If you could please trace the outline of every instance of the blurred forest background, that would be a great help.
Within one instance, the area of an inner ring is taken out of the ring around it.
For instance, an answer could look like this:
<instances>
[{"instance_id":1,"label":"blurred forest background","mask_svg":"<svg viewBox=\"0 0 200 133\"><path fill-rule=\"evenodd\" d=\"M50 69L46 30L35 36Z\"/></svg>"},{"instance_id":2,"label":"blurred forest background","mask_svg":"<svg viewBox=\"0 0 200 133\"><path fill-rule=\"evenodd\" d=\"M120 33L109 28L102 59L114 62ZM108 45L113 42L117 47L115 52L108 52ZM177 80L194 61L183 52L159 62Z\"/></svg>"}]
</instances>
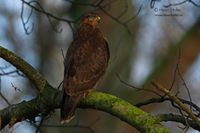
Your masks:
<instances>
[{"instance_id":1,"label":"blurred forest background","mask_svg":"<svg viewBox=\"0 0 200 133\"><path fill-rule=\"evenodd\" d=\"M188 1L176 6L168 7L175 10L162 10L167 5L171 3L182 2L179 0L172 1L122 0L104 0L102 4L106 5L103 9L92 6L101 0L87 0L83 1L79 0L38 0L32 2L31 5L60 18L64 18L67 20L74 20L70 24L64 21L57 20L33 9L25 3L22 4L23 0L1 0L0 9L0 45L12 51L27 61L43 74L52 86L58 87L63 78L63 59L62 50L65 53L73 38L73 31L71 27L75 30L78 25L79 18L86 13L92 10L98 12L102 19L100 27L109 44L111 56L108 69L104 77L96 89L119 97L134 104L156 96L148 92L139 91L124 84L120 79L130 84L138 87L151 88L150 80L156 79L168 88L173 84L173 91L178 92L179 96L185 99L189 99L186 87L188 87L193 102L200 105L200 40L200 1L196 1L195 4ZM71 123L65 126L60 126L60 118L59 110L55 110L49 117L45 118L41 128L41 132L49 133L66 132L77 132L88 133L92 132L99 133L129 133L137 132L134 128L109 114L100 111L88 109L78 109L76 117ZM1 94L0 105L0 109L7 107L9 102L11 104L18 103L24 100L29 100L37 96L37 92L33 85L28 80L22 76L20 72L16 73L16 68L0 58L0 90ZM172 107L168 101L164 103L154 104L142 107L144 110L153 114L173 112L178 112ZM5 128L0 132L4 133L9 132L18 133L22 131L29 133L35 132L36 126L27 121L17 123L12 129ZM184 130L180 128L182 125L170 122L164 123L171 131L178 133ZM187 133L195 133L195 130L189 129ZM40 116L35 121L41 121ZM7 103L2 97L6 97ZM170 15L162 15L164 14L172 14ZM10 73L5 75L4 73Z\"/></svg>"}]
</instances>

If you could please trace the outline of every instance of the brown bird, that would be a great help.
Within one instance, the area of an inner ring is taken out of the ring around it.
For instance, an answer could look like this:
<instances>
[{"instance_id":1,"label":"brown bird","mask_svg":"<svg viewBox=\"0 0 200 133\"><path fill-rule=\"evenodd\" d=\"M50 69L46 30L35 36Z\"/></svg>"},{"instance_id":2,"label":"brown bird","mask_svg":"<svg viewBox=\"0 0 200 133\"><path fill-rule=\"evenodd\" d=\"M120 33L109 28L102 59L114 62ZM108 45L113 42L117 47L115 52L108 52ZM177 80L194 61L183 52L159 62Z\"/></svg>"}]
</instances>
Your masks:
<instances>
[{"instance_id":1,"label":"brown bird","mask_svg":"<svg viewBox=\"0 0 200 133\"><path fill-rule=\"evenodd\" d=\"M64 62L64 70L63 93L63 100L61 108L61 123L68 122L73 119L77 105L82 97L84 97L89 91L93 89L99 80L104 74L108 65L109 57L109 50L107 42L104 37L98 26L100 21L100 17L93 13L91 13L85 16L84 16L76 33L73 41L67 51Z\"/></svg>"}]
</instances>

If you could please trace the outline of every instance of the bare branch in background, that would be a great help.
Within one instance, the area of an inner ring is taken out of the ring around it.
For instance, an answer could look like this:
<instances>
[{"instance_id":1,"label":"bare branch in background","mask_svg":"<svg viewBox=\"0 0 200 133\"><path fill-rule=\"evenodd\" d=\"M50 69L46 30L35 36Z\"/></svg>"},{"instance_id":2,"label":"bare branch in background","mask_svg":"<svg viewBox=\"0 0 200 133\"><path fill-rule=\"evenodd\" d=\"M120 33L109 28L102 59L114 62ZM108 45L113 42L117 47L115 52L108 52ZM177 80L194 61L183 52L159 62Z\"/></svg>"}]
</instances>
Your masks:
<instances>
[{"instance_id":1,"label":"bare branch in background","mask_svg":"<svg viewBox=\"0 0 200 133\"><path fill-rule=\"evenodd\" d=\"M152 98L142 102L135 104L135 106L139 107L155 103L161 103L166 101L170 101L172 100L168 97L162 97L158 98ZM181 102L190 106L191 106L197 117L199 117L200 109L197 105L190 101L184 100L186 99L178 98Z\"/></svg>"},{"instance_id":2,"label":"bare branch in background","mask_svg":"<svg viewBox=\"0 0 200 133\"><path fill-rule=\"evenodd\" d=\"M33 10L46 15L48 19L50 24L54 31L58 33L62 32L62 29L57 29L57 28L53 23L51 19L55 19L55 20L64 22L68 23L73 32L73 26L71 25L81 18L84 14L79 17L75 20L70 20L56 16L51 13L47 12L38 1L32 1L28 2L24 0L20 0L22 1L21 18L22 23L26 34L30 34L33 30L34 24L32 24L31 28L28 26L27 25L32 15ZM64 0L67 2L78 5L83 6L89 6L94 8L95 9L91 11L98 11L98 10L102 12L116 22L121 25L127 30L130 35L131 33L131 32L128 26L128 24L138 16L142 8L142 4L139 8L135 15L134 15L126 20L120 20L127 12L129 7L128 4L127 0L125 0L124 9L118 16L114 16L105 9L108 7L111 3L112 5L112 1L104 4L104 1L106 0L100 0L99 2L95 3L90 3L78 2L70 0ZM30 7L31 9L27 20L25 21L23 16L24 10L24 4ZM113 2L115 2L114 0Z\"/></svg>"},{"instance_id":3,"label":"bare branch in background","mask_svg":"<svg viewBox=\"0 0 200 133\"><path fill-rule=\"evenodd\" d=\"M1 76L0 77L0 96L7 104L8 105L12 105L10 103L5 96L1 93L1 88L2 90L1 86L2 88Z\"/></svg>"},{"instance_id":4,"label":"bare branch in background","mask_svg":"<svg viewBox=\"0 0 200 133\"><path fill-rule=\"evenodd\" d=\"M32 11L33 9L38 12L46 15L48 19L50 24L52 27L54 31L59 33L62 32L62 29L57 29L53 23L51 19L51 18L56 20L59 21L65 22L69 24L68 25L72 28L70 29L73 29L72 24L73 23L75 22L64 18L61 18L54 15L53 14L46 11L45 10L42 6L38 1L32 1L28 2L24 0L21 0L23 5L24 4L25 4L31 8ZM35 4L36 6L33 5Z\"/></svg>"},{"instance_id":5,"label":"bare branch in background","mask_svg":"<svg viewBox=\"0 0 200 133\"><path fill-rule=\"evenodd\" d=\"M1 73L0 71L0 76L9 76L14 77L18 76L25 77L25 75L18 70L17 69L15 70L11 70L13 71L6 72L2 69L0 69ZM17 75L12 75L15 74Z\"/></svg>"},{"instance_id":6,"label":"bare branch in background","mask_svg":"<svg viewBox=\"0 0 200 133\"><path fill-rule=\"evenodd\" d=\"M136 87L122 80L120 76L118 76L120 75L116 73L116 75L120 82L128 87L135 89L137 90L135 91L144 91L149 92L161 97L163 95L161 95L157 92L153 90L149 89L141 88Z\"/></svg>"},{"instance_id":7,"label":"bare branch in background","mask_svg":"<svg viewBox=\"0 0 200 133\"><path fill-rule=\"evenodd\" d=\"M179 77L183 83L183 84L186 89L190 102L192 103L192 98L188 87L184 79L180 70L181 55L181 48L179 48L178 54L178 58L174 73L174 74L171 86L169 89L169 91L171 91L173 87L176 80L176 79L177 73ZM178 91L176 95L178 95L179 91L179 87L178 90Z\"/></svg>"},{"instance_id":8,"label":"bare branch in background","mask_svg":"<svg viewBox=\"0 0 200 133\"><path fill-rule=\"evenodd\" d=\"M22 93L23 94L24 94L22 90L21 90L15 86L14 85L12 82L11 85L14 89L16 91L18 91Z\"/></svg>"},{"instance_id":9,"label":"bare branch in background","mask_svg":"<svg viewBox=\"0 0 200 133\"><path fill-rule=\"evenodd\" d=\"M170 121L179 122L185 125L186 127L188 125L194 129L198 130L199 132L200 130L200 128L197 123L190 119L187 119L185 122L185 118L180 115L170 113L168 114L159 114L155 116L161 119L161 121L169 122L167 121Z\"/></svg>"},{"instance_id":10,"label":"bare branch in background","mask_svg":"<svg viewBox=\"0 0 200 133\"><path fill-rule=\"evenodd\" d=\"M11 104L5 96L0 92L0 97L8 104L6 105L11 105Z\"/></svg>"},{"instance_id":11,"label":"bare branch in background","mask_svg":"<svg viewBox=\"0 0 200 133\"><path fill-rule=\"evenodd\" d=\"M17 76L26 77L20 70L13 68L15 69L14 70L10 70L10 69L14 69L11 67L11 65L5 65L7 66L0 67L0 76L4 76L17 77ZM7 70L8 68L9 70L9 71Z\"/></svg>"},{"instance_id":12,"label":"bare branch in background","mask_svg":"<svg viewBox=\"0 0 200 133\"><path fill-rule=\"evenodd\" d=\"M28 35L32 33L34 28L34 23L32 23L31 28L28 26L27 25L29 22L33 12L33 7L31 10L26 21L24 19L24 15L23 17L24 11L24 4L22 1L21 14L20 16L23 27L26 34Z\"/></svg>"},{"instance_id":13,"label":"bare branch in background","mask_svg":"<svg viewBox=\"0 0 200 133\"><path fill-rule=\"evenodd\" d=\"M104 4L105 0L101 0L97 3L96 4L94 3L90 3L78 2L70 0L65 0L66 2L70 2L70 3L82 6L89 6L94 8L93 12L94 11L100 11L113 20L124 27L127 30L130 35L131 33L131 32L128 26L128 24L138 16L142 8L142 4L139 8L136 14L126 20L120 20L120 18L122 18L127 12L129 7L128 4L127 0L123 1L125 2L124 4L124 8L121 13L120 12L118 16L114 16L106 10L107 7L114 2L117 2L115 1L110 1L106 3L105 2Z\"/></svg>"},{"instance_id":14,"label":"bare branch in background","mask_svg":"<svg viewBox=\"0 0 200 133\"><path fill-rule=\"evenodd\" d=\"M200 3L198 4L192 0L187 0L195 6L199 8L200 8Z\"/></svg>"},{"instance_id":15,"label":"bare branch in background","mask_svg":"<svg viewBox=\"0 0 200 133\"><path fill-rule=\"evenodd\" d=\"M167 94L167 96L169 96L172 100L174 102L178 105L180 109L187 113L190 117L192 119L198 124L199 127L200 125L200 121L190 109L175 96L176 95L171 94L169 90L168 90L160 84L158 82L154 81L152 81L153 87L154 85L157 89L165 94Z\"/></svg>"},{"instance_id":16,"label":"bare branch in background","mask_svg":"<svg viewBox=\"0 0 200 133\"><path fill-rule=\"evenodd\" d=\"M155 2L160 2L162 0L151 0L150 3L150 8L154 8L155 4L157 3Z\"/></svg>"},{"instance_id":17,"label":"bare branch in background","mask_svg":"<svg viewBox=\"0 0 200 133\"><path fill-rule=\"evenodd\" d=\"M135 106L140 107L146 105L148 105L154 103L161 103L167 101L169 101L174 108L178 110L182 120L182 123L186 126L184 127L179 127L186 132L187 131L189 127L193 127L195 125L191 126L191 121L188 120L194 119L192 120L197 122L194 124L198 126L198 119L200 115L200 109L196 104L192 102L192 99L190 94L189 89L184 79L180 70L181 54L181 49L179 49L177 62L176 65L174 72L173 79L171 85L171 86L168 91L170 92L174 86L175 83L178 77L181 82L183 82L183 84L186 89L189 99L190 100L186 100L178 97L179 91L179 86L176 88L178 88L177 92L173 95L174 94L171 94L165 93L162 95L156 91L153 90L154 95L155 94L160 97L156 98L152 98L147 100L146 101L135 104ZM150 91L148 90L150 89L139 88L132 85L124 81L120 78L119 74L116 74L120 82L129 87L132 88L136 89L136 90L152 92ZM186 107L190 107L190 109L189 109ZM171 121L169 118L168 121ZM178 104L181 103L182 101L182 104ZM177 100L174 100L175 99ZM177 102L178 101L180 102ZM196 130L196 127L195 128Z\"/></svg>"},{"instance_id":18,"label":"bare branch in background","mask_svg":"<svg viewBox=\"0 0 200 133\"><path fill-rule=\"evenodd\" d=\"M124 22L126 24L130 23L130 22L138 16L142 8L142 5L141 5L138 10L136 14L129 19Z\"/></svg>"},{"instance_id":19,"label":"bare branch in background","mask_svg":"<svg viewBox=\"0 0 200 133\"><path fill-rule=\"evenodd\" d=\"M6 69L12 66L11 64L7 64L9 65L1 66L0 67L1 71L2 69Z\"/></svg>"},{"instance_id":20,"label":"bare branch in background","mask_svg":"<svg viewBox=\"0 0 200 133\"><path fill-rule=\"evenodd\" d=\"M186 3L190 3L195 6L199 8L200 8L200 2L198 5L195 1L191 0L185 0L181 1L172 3L170 3L162 6L166 8L167 8L175 6L179 6L182 5ZM161 0L151 0L150 3L150 8L154 8L156 3L157 2L161 2Z\"/></svg>"},{"instance_id":21,"label":"bare branch in background","mask_svg":"<svg viewBox=\"0 0 200 133\"><path fill-rule=\"evenodd\" d=\"M168 8L173 6L177 6L187 3L187 2L190 3L195 6L199 8L200 8L200 4L198 4L192 0L183 0L183 1L175 3L169 3L168 5L164 5L165 8Z\"/></svg>"},{"instance_id":22,"label":"bare branch in background","mask_svg":"<svg viewBox=\"0 0 200 133\"><path fill-rule=\"evenodd\" d=\"M184 79L180 70L179 63L180 65L181 57L181 50L180 48L178 54L178 58L177 71L180 78L183 83L183 84L186 89L190 102L192 102L192 98L188 87ZM190 107L191 109L191 106Z\"/></svg>"},{"instance_id":23,"label":"bare branch in background","mask_svg":"<svg viewBox=\"0 0 200 133\"><path fill-rule=\"evenodd\" d=\"M186 0L176 3L172 3L174 4L169 3L168 5L165 5L163 6L167 8L173 6L178 6L183 4L189 1L187 0Z\"/></svg>"},{"instance_id":24,"label":"bare branch in background","mask_svg":"<svg viewBox=\"0 0 200 133\"><path fill-rule=\"evenodd\" d=\"M131 33L131 32L128 26L128 23L131 23L129 22L136 18L139 14L142 8L142 5L141 5L138 11L135 15L128 19L124 21L121 21L119 18L119 16L116 17L111 14L103 8L101 7L98 8L106 15L112 19L116 22L123 26L128 32L130 35ZM120 17L122 17L122 14L120 14Z\"/></svg>"},{"instance_id":25,"label":"bare branch in background","mask_svg":"<svg viewBox=\"0 0 200 133\"><path fill-rule=\"evenodd\" d=\"M187 131L190 126L188 119L192 118L195 121L197 121L197 126L198 124L198 118L200 113L200 109L197 105L192 102L192 99L190 94L189 89L187 86L185 81L180 71L181 52L181 51L179 48L178 60L176 65L172 82L171 86L168 91L169 93L164 92L164 94L162 95L159 94L158 96L160 97L156 98L152 98L142 102L135 104L135 106L139 107L147 105L154 103L161 103L167 101L169 101L174 108L178 109L179 113L180 113L183 120L184 120L183 124L184 122L185 127L179 127L183 130ZM179 86L177 92L173 97L172 94L169 94L173 87L176 80L176 79L177 73L180 79L187 91L189 97L189 101L184 99L182 99L178 97L179 91ZM134 88L137 90L138 88L131 85L122 80L119 75L117 75L119 80L124 84L129 87ZM158 90L158 88L162 88L161 86L153 84ZM184 104L188 105L190 108L190 110L186 108L188 107L184 105ZM142 91L143 89L144 88L139 89ZM154 94L157 94L157 92L155 91L156 93ZM187 113L183 113L183 111L185 112ZM177 102L178 101L180 102Z\"/></svg>"}]
</instances>

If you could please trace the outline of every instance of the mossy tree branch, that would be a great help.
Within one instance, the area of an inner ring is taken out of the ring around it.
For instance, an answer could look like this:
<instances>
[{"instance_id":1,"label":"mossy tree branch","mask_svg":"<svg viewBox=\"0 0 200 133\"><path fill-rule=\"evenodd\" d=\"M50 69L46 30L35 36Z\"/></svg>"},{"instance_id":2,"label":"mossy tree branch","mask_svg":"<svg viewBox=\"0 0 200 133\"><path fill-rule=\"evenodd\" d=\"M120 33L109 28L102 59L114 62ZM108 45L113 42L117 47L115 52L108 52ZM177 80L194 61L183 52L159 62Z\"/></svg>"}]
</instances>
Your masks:
<instances>
[{"instance_id":1,"label":"mossy tree branch","mask_svg":"<svg viewBox=\"0 0 200 133\"><path fill-rule=\"evenodd\" d=\"M1 57L5 60L10 63L25 74L30 81L34 84L39 91L41 91L44 87L46 83L46 81L39 72L35 69L28 63L21 58L17 56L17 55L10 51L0 46L0 57Z\"/></svg>"},{"instance_id":2,"label":"mossy tree branch","mask_svg":"<svg viewBox=\"0 0 200 133\"><path fill-rule=\"evenodd\" d=\"M81 100L79 107L84 108L91 108L101 110L109 113L128 123L137 129L142 132L148 133L152 132L157 133L169 133L168 129L163 128L161 124L160 125L160 120L141 110L133 106L127 102L114 96L107 94L99 92L91 92L91 93L87 95L84 99ZM61 92L49 86L46 86L43 93L37 98L30 101L24 101L18 104L14 105L12 105L0 111L1 123L1 129L8 124L9 124L10 127L17 122L20 121L27 119L32 119L41 113L44 115L48 114L51 111L55 109L60 107L62 95Z\"/></svg>"},{"instance_id":3,"label":"mossy tree branch","mask_svg":"<svg viewBox=\"0 0 200 133\"><path fill-rule=\"evenodd\" d=\"M40 92L37 98L29 101L24 101L18 104L12 105L0 111L0 130L8 124L11 127L17 122L27 119L32 119L39 114L47 115L51 111L57 108L59 108L62 100L62 96L61 92L49 85L47 81L43 78L39 72L32 67L32 66L16 55L8 50L0 46L0 57L1 57L12 64L26 75L36 87ZM111 114L128 123L137 129L142 132L167 133L170 132L160 124L160 119L154 117L147 113L123 100L111 95L103 93L97 92L92 92L85 97L85 98L81 100L79 107L84 108L91 108L101 110Z\"/></svg>"},{"instance_id":4,"label":"mossy tree branch","mask_svg":"<svg viewBox=\"0 0 200 133\"><path fill-rule=\"evenodd\" d=\"M142 132L149 133L157 132L158 133L167 133L170 132L165 129L165 127L164 129L160 123L161 122L159 118L154 117L138 108L123 100L112 95L107 94L98 92L91 92L93 93L89 93L85 99L82 99L79 106L82 108L91 108L101 110L109 113L115 116L125 122L128 123L137 129Z\"/></svg>"}]
</instances>

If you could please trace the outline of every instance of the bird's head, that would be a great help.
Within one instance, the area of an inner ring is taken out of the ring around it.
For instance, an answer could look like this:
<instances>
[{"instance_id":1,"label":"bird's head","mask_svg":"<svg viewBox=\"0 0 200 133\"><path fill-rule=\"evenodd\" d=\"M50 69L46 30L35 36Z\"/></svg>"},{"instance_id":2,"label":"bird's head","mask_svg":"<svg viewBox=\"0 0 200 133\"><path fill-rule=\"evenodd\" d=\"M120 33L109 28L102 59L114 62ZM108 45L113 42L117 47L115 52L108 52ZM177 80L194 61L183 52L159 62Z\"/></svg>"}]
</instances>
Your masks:
<instances>
[{"instance_id":1,"label":"bird's head","mask_svg":"<svg viewBox=\"0 0 200 133\"><path fill-rule=\"evenodd\" d=\"M93 27L97 27L97 26L100 22L101 19L100 16L96 15L98 14L92 13L88 13L90 14L85 15L82 19L81 23L84 24L92 25Z\"/></svg>"}]
</instances>

